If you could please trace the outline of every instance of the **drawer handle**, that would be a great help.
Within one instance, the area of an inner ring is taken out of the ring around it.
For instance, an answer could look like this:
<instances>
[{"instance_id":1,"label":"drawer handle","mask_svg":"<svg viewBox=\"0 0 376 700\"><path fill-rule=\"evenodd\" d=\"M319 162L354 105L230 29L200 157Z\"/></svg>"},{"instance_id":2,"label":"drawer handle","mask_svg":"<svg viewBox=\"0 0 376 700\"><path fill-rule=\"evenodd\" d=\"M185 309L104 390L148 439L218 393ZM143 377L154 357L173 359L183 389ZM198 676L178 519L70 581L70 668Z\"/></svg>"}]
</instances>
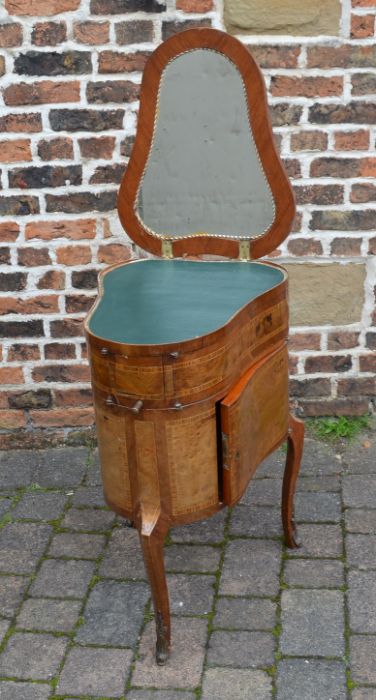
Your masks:
<instances>
[{"instance_id":1,"label":"drawer handle","mask_svg":"<svg viewBox=\"0 0 376 700\"><path fill-rule=\"evenodd\" d=\"M169 352L169 356L173 359L177 359L178 358L180 353L178 351L174 351L170 353Z\"/></svg>"},{"instance_id":2,"label":"drawer handle","mask_svg":"<svg viewBox=\"0 0 376 700\"><path fill-rule=\"evenodd\" d=\"M134 404L134 406L130 408L131 412L135 414L139 414L143 406L143 401L139 400Z\"/></svg>"},{"instance_id":3,"label":"drawer handle","mask_svg":"<svg viewBox=\"0 0 376 700\"><path fill-rule=\"evenodd\" d=\"M107 348L103 347L102 347L100 351L103 356L107 356L109 354L109 350Z\"/></svg>"},{"instance_id":4,"label":"drawer handle","mask_svg":"<svg viewBox=\"0 0 376 700\"><path fill-rule=\"evenodd\" d=\"M111 395L109 395L105 400L105 404L109 406L116 405L116 403L114 397Z\"/></svg>"}]
</instances>

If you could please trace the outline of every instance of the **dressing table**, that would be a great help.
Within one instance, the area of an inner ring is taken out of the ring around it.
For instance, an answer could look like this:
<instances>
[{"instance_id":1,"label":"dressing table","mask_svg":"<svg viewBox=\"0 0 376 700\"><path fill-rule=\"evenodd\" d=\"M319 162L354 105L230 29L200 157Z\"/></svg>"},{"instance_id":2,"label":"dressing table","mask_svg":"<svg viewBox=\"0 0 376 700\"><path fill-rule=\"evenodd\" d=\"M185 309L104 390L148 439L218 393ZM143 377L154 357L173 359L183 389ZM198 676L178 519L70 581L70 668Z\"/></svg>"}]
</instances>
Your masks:
<instances>
[{"instance_id":1,"label":"dressing table","mask_svg":"<svg viewBox=\"0 0 376 700\"><path fill-rule=\"evenodd\" d=\"M295 212L293 194L274 145L262 75L248 50L236 39L218 30L203 28L185 31L165 41L149 58L143 75L137 133L131 157L119 191L118 212L125 231L136 244L152 255L148 258L114 265L101 273L99 296L84 325L89 348L99 450L105 499L115 512L131 520L138 530L154 603L157 638L156 662L165 664L170 650L170 612L163 557L163 541L170 527L202 519L238 502L255 472L265 457L287 440L287 454L282 493L282 521L286 546L297 547L293 510L293 497L303 449L303 423L289 414L287 337L288 331L287 272L273 263L257 261L274 250L288 235Z\"/></svg>"}]
</instances>

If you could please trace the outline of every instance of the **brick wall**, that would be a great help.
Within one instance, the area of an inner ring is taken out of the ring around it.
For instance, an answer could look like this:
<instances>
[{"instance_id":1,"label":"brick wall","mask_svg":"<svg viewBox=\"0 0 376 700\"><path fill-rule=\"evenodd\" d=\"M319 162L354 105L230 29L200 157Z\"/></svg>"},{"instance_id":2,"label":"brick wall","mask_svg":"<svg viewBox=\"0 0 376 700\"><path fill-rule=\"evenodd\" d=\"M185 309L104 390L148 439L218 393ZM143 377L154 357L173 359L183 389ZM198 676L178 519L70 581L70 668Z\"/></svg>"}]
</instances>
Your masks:
<instances>
[{"instance_id":1,"label":"brick wall","mask_svg":"<svg viewBox=\"0 0 376 700\"><path fill-rule=\"evenodd\" d=\"M135 129L139 86L146 57L163 38L190 26L224 27L220 0L175 0L162 4L156 0L5 0L0 11L0 76L2 105L0 119L0 291L1 389L0 398L0 441L3 446L15 444L19 436L34 443L47 433L57 439L93 425L88 369L81 323L96 294L97 271L108 264L135 254L121 229L114 210L117 187L128 158ZM244 24L237 29L232 18L228 28L250 46L263 69L268 86L276 137L297 194L298 212L293 234L274 256L287 265L291 276L291 393L305 414L364 413L375 394L376 341L375 280L376 224L376 104L376 44L374 40L376 0L330 0L333 5L326 36L320 19L320 36L303 36L301 27L268 28L267 20L257 26L257 36ZM260 0L250 0L249 7L263 6ZM225 13L231 9L229 0L225 0Z\"/></svg>"}]
</instances>

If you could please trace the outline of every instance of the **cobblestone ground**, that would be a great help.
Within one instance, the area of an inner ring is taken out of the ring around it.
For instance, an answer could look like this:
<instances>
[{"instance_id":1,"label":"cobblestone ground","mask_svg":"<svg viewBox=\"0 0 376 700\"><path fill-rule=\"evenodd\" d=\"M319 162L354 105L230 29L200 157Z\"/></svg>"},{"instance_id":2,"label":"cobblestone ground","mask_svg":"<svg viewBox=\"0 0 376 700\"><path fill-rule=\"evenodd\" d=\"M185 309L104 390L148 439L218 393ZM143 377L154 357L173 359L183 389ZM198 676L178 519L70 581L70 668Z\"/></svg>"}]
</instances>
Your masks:
<instances>
[{"instance_id":1,"label":"cobblestone ground","mask_svg":"<svg viewBox=\"0 0 376 700\"><path fill-rule=\"evenodd\" d=\"M51 449L38 452L16 451L1 454L0 547L0 700L25 700L114 698L124 700L311 700L376 700L376 439L375 432L339 450L308 438L295 504L302 548L290 552L282 546L279 507L284 455L281 451L263 465L242 501L232 512L225 510L210 520L172 530L165 549L173 618L173 656L166 667L157 667L153 661L154 631L149 595L136 532L106 509L102 497L97 456L86 448Z\"/></svg>"}]
</instances>

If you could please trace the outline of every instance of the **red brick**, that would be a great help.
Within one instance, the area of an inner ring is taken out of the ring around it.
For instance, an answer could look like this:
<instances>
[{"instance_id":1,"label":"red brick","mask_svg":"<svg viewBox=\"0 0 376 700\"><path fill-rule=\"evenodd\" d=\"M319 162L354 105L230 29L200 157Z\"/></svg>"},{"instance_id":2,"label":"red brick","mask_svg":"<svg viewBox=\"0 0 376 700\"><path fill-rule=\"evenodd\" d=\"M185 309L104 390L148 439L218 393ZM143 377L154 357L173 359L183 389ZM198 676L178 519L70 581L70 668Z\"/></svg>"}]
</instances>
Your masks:
<instances>
[{"instance_id":1,"label":"red brick","mask_svg":"<svg viewBox=\"0 0 376 700\"><path fill-rule=\"evenodd\" d=\"M8 352L8 361L11 362L17 361L20 362L36 360L40 360L40 351L38 345L17 344L10 346Z\"/></svg>"},{"instance_id":2,"label":"red brick","mask_svg":"<svg viewBox=\"0 0 376 700\"><path fill-rule=\"evenodd\" d=\"M376 372L376 353L371 353L373 354L365 355L361 355L359 358L359 363L360 371L363 372Z\"/></svg>"},{"instance_id":3,"label":"red brick","mask_svg":"<svg viewBox=\"0 0 376 700\"><path fill-rule=\"evenodd\" d=\"M351 20L351 38L356 39L361 39L366 38L373 37L374 33L375 23L375 15L352 15Z\"/></svg>"},{"instance_id":4,"label":"red brick","mask_svg":"<svg viewBox=\"0 0 376 700\"><path fill-rule=\"evenodd\" d=\"M359 256L361 253L361 240L356 238L344 237L336 238L331 242L331 254L338 256Z\"/></svg>"},{"instance_id":5,"label":"red brick","mask_svg":"<svg viewBox=\"0 0 376 700\"><path fill-rule=\"evenodd\" d=\"M47 410L31 410L29 414L34 426L39 427L48 427L71 426L75 427L80 426L88 426L94 424L94 408L78 408L51 409Z\"/></svg>"},{"instance_id":6,"label":"red brick","mask_svg":"<svg viewBox=\"0 0 376 700\"><path fill-rule=\"evenodd\" d=\"M5 58L4 56L0 56L0 76L3 76L5 73Z\"/></svg>"},{"instance_id":7,"label":"red brick","mask_svg":"<svg viewBox=\"0 0 376 700\"><path fill-rule=\"evenodd\" d=\"M34 133L42 131L42 121L40 113L30 113L26 114L8 114L0 117L0 132L17 132L21 133L25 132L30 133Z\"/></svg>"},{"instance_id":8,"label":"red brick","mask_svg":"<svg viewBox=\"0 0 376 700\"><path fill-rule=\"evenodd\" d=\"M24 380L22 368L20 367L0 367L0 385L23 384Z\"/></svg>"},{"instance_id":9,"label":"red brick","mask_svg":"<svg viewBox=\"0 0 376 700\"><path fill-rule=\"evenodd\" d=\"M12 85L4 89L4 98L5 104L9 106L30 105L36 105L48 103L80 102L80 83L77 81L59 81L44 80L34 83L20 83Z\"/></svg>"},{"instance_id":10,"label":"red brick","mask_svg":"<svg viewBox=\"0 0 376 700\"><path fill-rule=\"evenodd\" d=\"M20 410L0 410L0 430L12 430L20 428L25 427L26 421L24 411Z\"/></svg>"},{"instance_id":11,"label":"red brick","mask_svg":"<svg viewBox=\"0 0 376 700\"><path fill-rule=\"evenodd\" d=\"M95 137L79 139L79 145L82 157L84 158L97 159L112 159L116 140L114 136L104 136L102 137Z\"/></svg>"},{"instance_id":12,"label":"red brick","mask_svg":"<svg viewBox=\"0 0 376 700\"><path fill-rule=\"evenodd\" d=\"M370 202L376 201L376 185L369 183L362 183L353 185L351 192L350 198L351 202L357 203L361 203Z\"/></svg>"},{"instance_id":13,"label":"red brick","mask_svg":"<svg viewBox=\"0 0 376 700\"><path fill-rule=\"evenodd\" d=\"M368 254L372 255L376 255L376 237L374 237L370 239L369 242Z\"/></svg>"},{"instance_id":14,"label":"red brick","mask_svg":"<svg viewBox=\"0 0 376 700\"><path fill-rule=\"evenodd\" d=\"M362 130L352 131L335 132L335 150L351 150L366 150L369 148L370 136L369 130L363 129Z\"/></svg>"},{"instance_id":15,"label":"red brick","mask_svg":"<svg viewBox=\"0 0 376 700\"><path fill-rule=\"evenodd\" d=\"M303 78L299 77L280 76L273 76L271 82L270 91L273 96L316 97L337 96L343 94L343 80L340 76L330 77L316 77L312 76Z\"/></svg>"},{"instance_id":16,"label":"red brick","mask_svg":"<svg viewBox=\"0 0 376 700\"><path fill-rule=\"evenodd\" d=\"M317 240L309 238L302 238L298 239L291 239L288 243L288 250L291 254L296 256L317 255L322 255L323 251L321 242Z\"/></svg>"},{"instance_id":17,"label":"red brick","mask_svg":"<svg viewBox=\"0 0 376 700\"><path fill-rule=\"evenodd\" d=\"M17 240L19 233L19 225L14 222L5 222L0 224L0 241L5 242L13 242Z\"/></svg>"},{"instance_id":18,"label":"red brick","mask_svg":"<svg viewBox=\"0 0 376 700\"><path fill-rule=\"evenodd\" d=\"M31 143L29 139L16 139L18 140L0 141L0 161L6 163L28 161L32 160L31 147Z\"/></svg>"},{"instance_id":19,"label":"red brick","mask_svg":"<svg viewBox=\"0 0 376 700\"><path fill-rule=\"evenodd\" d=\"M289 368L289 376L297 374L298 358L299 357L289 355L289 360L288 364Z\"/></svg>"},{"instance_id":20,"label":"red brick","mask_svg":"<svg viewBox=\"0 0 376 700\"><path fill-rule=\"evenodd\" d=\"M95 301L95 297L91 296L83 295L66 295L66 309L67 313L87 313L90 309Z\"/></svg>"},{"instance_id":21,"label":"red brick","mask_svg":"<svg viewBox=\"0 0 376 700\"><path fill-rule=\"evenodd\" d=\"M290 335L288 344L289 350L293 351L310 350L320 350L321 344L321 337L319 333L301 332L303 333L294 333Z\"/></svg>"},{"instance_id":22,"label":"red brick","mask_svg":"<svg viewBox=\"0 0 376 700\"><path fill-rule=\"evenodd\" d=\"M346 416L363 415L369 411L369 401L364 398L352 397L350 398L342 398L323 400L298 400L298 406L302 416L306 417L325 416Z\"/></svg>"},{"instance_id":23,"label":"red brick","mask_svg":"<svg viewBox=\"0 0 376 700\"><path fill-rule=\"evenodd\" d=\"M188 13L205 13L211 11L213 8L213 0L176 0L176 9Z\"/></svg>"},{"instance_id":24,"label":"red brick","mask_svg":"<svg viewBox=\"0 0 376 700\"><path fill-rule=\"evenodd\" d=\"M64 390L56 389L54 390L55 404L57 407L62 406L92 406L93 402L92 393L92 389L86 389L78 388L76 389L62 389Z\"/></svg>"},{"instance_id":25,"label":"red brick","mask_svg":"<svg viewBox=\"0 0 376 700\"><path fill-rule=\"evenodd\" d=\"M359 332L351 331L331 331L328 336L328 350L339 350L357 347L359 338Z\"/></svg>"},{"instance_id":26,"label":"red brick","mask_svg":"<svg viewBox=\"0 0 376 700\"><path fill-rule=\"evenodd\" d=\"M359 158L347 158L323 157L317 159L312 162L310 171L311 177L334 177L338 178L357 177L376 177L376 158L371 157Z\"/></svg>"},{"instance_id":27,"label":"red brick","mask_svg":"<svg viewBox=\"0 0 376 700\"><path fill-rule=\"evenodd\" d=\"M376 350L376 332L370 332L366 333L366 347L373 350Z\"/></svg>"},{"instance_id":28,"label":"red brick","mask_svg":"<svg viewBox=\"0 0 376 700\"><path fill-rule=\"evenodd\" d=\"M376 75L373 73L358 73L356 74L352 74L351 78L352 90L352 95L367 95L376 93Z\"/></svg>"},{"instance_id":29,"label":"red brick","mask_svg":"<svg viewBox=\"0 0 376 700\"><path fill-rule=\"evenodd\" d=\"M51 336L59 338L74 337L79 337L83 335L83 324L81 319L67 319L61 320L52 321L50 325L51 331Z\"/></svg>"},{"instance_id":30,"label":"red brick","mask_svg":"<svg viewBox=\"0 0 376 700\"><path fill-rule=\"evenodd\" d=\"M329 396L331 392L331 386L330 379L326 378L314 378L306 379L307 378L301 380L293 379L290 382L290 394L294 397L303 397L307 398Z\"/></svg>"},{"instance_id":31,"label":"red brick","mask_svg":"<svg viewBox=\"0 0 376 700\"><path fill-rule=\"evenodd\" d=\"M45 161L73 159L74 155L72 138L64 137L60 137L50 140L43 140L38 143L38 154L41 159Z\"/></svg>"},{"instance_id":32,"label":"red brick","mask_svg":"<svg viewBox=\"0 0 376 700\"><path fill-rule=\"evenodd\" d=\"M74 37L78 42L89 45L97 46L103 44L108 43L109 39L109 33L110 25L108 21L102 22L86 21L84 22L75 22L73 27L74 31Z\"/></svg>"},{"instance_id":33,"label":"red brick","mask_svg":"<svg viewBox=\"0 0 376 700\"><path fill-rule=\"evenodd\" d=\"M326 69L340 67L347 69L350 65L353 67L375 67L376 57L376 47L373 45L368 45L340 44L336 46L327 46L319 45L308 47L307 54L307 68L322 68Z\"/></svg>"},{"instance_id":34,"label":"red brick","mask_svg":"<svg viewBox=\"0 0 376 700\"><path fill-rule=\"evenodd\" d=\"M355 7L367 7L376 8L376 0L352 0L352 6Z\"/></svg>"},{"instance_id":35,"label":"red brick","mask_svg":"<svg viewBox=\"0 0 376 700\"><path fill-rule=\"evenodd\" d=\"M115 244L100 245L98 252L98 261L101 262L110 264L123 261L128 260L132 257L132 251L130 247L125 245L119 244Z\"/></svg>"},{"instance_id":36,"label":"red brick","mask_svg":"<svg viewBox=\"0 0 376 700\"><path fill-rule=\"evenodd\" d=\"M286 171L289 177L293 179L300 178L301 176L301 165L299 160L294 158L283 158L283 163Z\"/></svg>"},{"instance_id":37,"label":"red brick","mask_svg":"<svg viewBox=\"0 0 376 700\"><path fill-rule=\"evenodd\" d=\"M0 298L0 315L10 314L11 313L27 315L30 314L47 314L59 312L58 301L58 297L55 295L49 295L47 296L37 296L33 298L24 300L12 297L4 297Z\"/></svg>"},{"instance_id":38,"label":"red brick","mask_svg":"<svg viewBox=\"0 0 376 700\"><path fill-rule=\"evenodd\" d=\"M308 204L328 205L329 204L339 204L343 203L344 195L344 187L341 185L329 185L294 185L294 191L297 203L301 205Z\"/></svg>"},{"instance_id":39,"label":"red brick","mask_svg":"<svg viewBox=\"0 0 376 700\"><path fill-rule=\"evenodd\" d=\"M0 48L9 48L21 45L23 37L22 26L17 23L8 22L3 22L0 26Z\"/></svg>"},{"instance_id":40,"label":"red brick","mask_svg":"<svg viewBox=\"0 0 376 700\"><path fill-rule=\"evenodd\" d=\"M263 68L275 68L279 69L286 68L296 68L298 64L298 59L302 48L298 45L282 45L284 44L266 45L259 44L246 46L258 64Z\"/></svg>"},{"instance_id":41,"label":"red brick","mask_svg":"<svg viewBox=\"0 0 376 700\"><path fill-rule=\"evenodd\" d=\"M32 44L39 46L56 46L67 40L67 25L63 22L54 22L41 22L34 25L32 33Z\"/></svg>"},{"instance_id":42,"label":"red brick","mask_svg":"<svg viewBox=\"0 0 376 700\"><path fill-rule=\"evenodd\" d=\"M26 239L39 238L45 240L50 240L58 238L67 238L72 240L91 239L95 237L96 233L96 221L93 219L81 219L77 220L67 220L30 222L26 226L25 235Z\"/></svg>"},{"instance_id":43,"label":"red brick","mask_svg":"<svg viewBox=\"0 0 376 700\"><path fill-rule=\"evenodd\" d=\"M374 396L376 393L376 377L358 377L354 378L338 379L338 395L347 397L356 396Z\"/></svg>"},{"instance_id":44,"label":"red brick","mask_svg":"<svg viewBox=\"0 0 376 700\"><path fill-rule=\"evenodd\" d=\"M92 257L91 250L89 246L77 245L72 245L56 249L57 263L70 266L85 264L91 262Z\"/></svg>"},{"instance_id":45,"label":"red brick","mask_svg":"<svg viewBox=\"0 0 376 700\"><path fill-rule=\"evenodd\" d=\"M328 142L328 138L327 134L320 131L303 131L296 133L291 134L291 151L319 151L327 149Z\"/></svg>"},{"instance_id":46,"label":"red brick","mask_svg":"<svg viewBox=\"0 0 376 700\"><path fill-rule=\"evenodd\" d=\"M183 22L180 18L177 20L162 21L162 39L164 40L176 34L186 30L191 29L205 27L211 27L211 18L195 19L183 20Z\"/></svg>"},{"instance_id":47,"label":"red brick","mask_svg":"<svg viewBox=\"0 0 376 700\"><path fill-rule=\"evenodd\" d=\"M55 342L46 344L44 348L45 356L46 360L71 359L76 359L76 349L74 344L59 343Z\"/></svg>"},{"instance_id":48,"label":"red brick","mask_svg":"<svg viewBox=\"0 0 376 700\"><path fill-rule=\"evenodd\" d=\"M33 267L34 266L38 266L45 265L51 263L51 261L48 248L22 248L18 250L18 262L20 265Z\"/></svg>"},{"instance_id":49,"label":"red brick","mask_svg":"<svg viewBox=\"0 0 376 700\"><path fill-rule=\"evenodd\" d=\"M34 382L61 382L65 383L86 382L90 382L90 376L89 367L82 365L63 365L60 364L54 365L40 367L33 368L32 375Z\"/></svg>"},{"instance_id":50,"label":"red brick","mask_svg":"<svg viewBox=\"0 0 376 700\"><path fill-rule=\"evenodd\" d=\"M49 16L59 14L63 12L73 11L79 8L81 0L5 0L5 7L10 15L45 16Z\"/></svg>"},{"instance_id":51,"label":"red brick","mask_svg":"<svg viewBox=\"0 0 376 700\"><path fill-rule=\"evenodd\" d=\"M305 373L329 373L346 372L350 370L352 366L351 355L339 355L335 356L321 355L308 357L305 362Z\"/></svg>"},{"instance_id":52,"label":"red brick","mask_svg":"<svg viewBox=\"0 0 376 700\"><path fill-rule=\"evenodd\" d=\"M143 70L147 59L151 53L149 52L138 51L133 53L121 53L108 50L99 53L99 68L98 66L99 73L115 73L132 72L136 71L139 72Z\"/></svg>"},{"instance_id":53,"label":"red brick","mask_svg":"<svg viewBox=\"0 0 376 700\"><path fill-rule=\"evenodd\" d=\"M64 289L65 285L65 273L61 271L55 270L50 270L46 272L39 278L37 286L38 289L53 289L55 290Z\"/></svg>"},{"instance_id":54,"label":"red brick","mask_svg":"<svg viewBox=\"0 0 376 700\"><path fill-rule=\"evenodd\" d=\"M120 22L115 25L116 40L119 45L124 45L128 46L132 44L147 42L152 42L154 38L154 23L150 20L129 20L131 21Z\"/></svg>"}]
</instances>

